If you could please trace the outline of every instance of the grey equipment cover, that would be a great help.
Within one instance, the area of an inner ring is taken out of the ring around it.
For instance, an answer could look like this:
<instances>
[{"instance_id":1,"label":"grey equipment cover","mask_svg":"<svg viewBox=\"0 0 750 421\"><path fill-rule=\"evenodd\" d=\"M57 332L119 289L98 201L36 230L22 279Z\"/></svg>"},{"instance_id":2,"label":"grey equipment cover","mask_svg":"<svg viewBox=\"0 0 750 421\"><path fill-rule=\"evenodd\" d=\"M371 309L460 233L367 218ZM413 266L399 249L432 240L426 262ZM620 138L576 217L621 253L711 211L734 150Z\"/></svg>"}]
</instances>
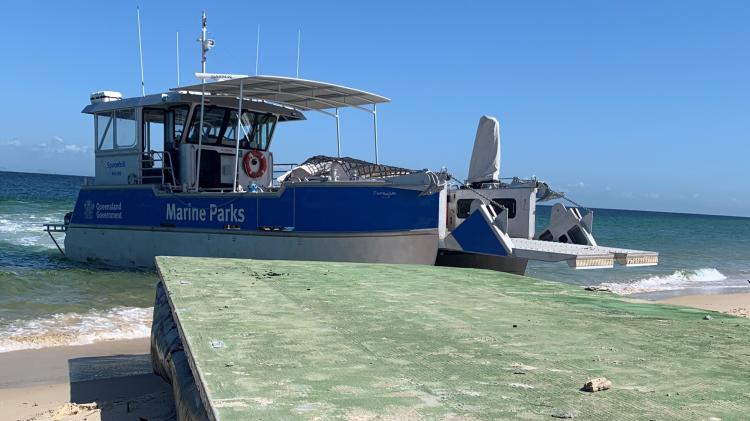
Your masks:
<instances>
[{"instance_id":1,"label":"grey equipment cover","mask_svg":"<svg viewBox=\"0 0 750 421\"><path fill-rule=\"evenodd\" d=\"M468 179L468 183L489 182L498 181L500 166L500 150L499 123L496 118L488 116L482 116L479 121L469 168Z\"/></svg>"}]
</instances>

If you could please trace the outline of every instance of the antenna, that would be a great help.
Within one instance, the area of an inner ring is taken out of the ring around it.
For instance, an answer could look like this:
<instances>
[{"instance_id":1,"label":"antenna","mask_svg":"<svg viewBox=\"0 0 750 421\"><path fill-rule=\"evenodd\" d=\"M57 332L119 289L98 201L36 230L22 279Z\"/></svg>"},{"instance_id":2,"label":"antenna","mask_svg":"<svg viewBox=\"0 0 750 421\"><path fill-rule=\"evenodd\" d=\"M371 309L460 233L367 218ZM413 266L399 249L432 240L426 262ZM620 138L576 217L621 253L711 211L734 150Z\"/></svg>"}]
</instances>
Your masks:
<instances>
[{"instance_id":1,"label":"antenna","mask_svg":"<svg viewBox=\"0 0 750 421\"><path fill-rule=\"evenodd\" d=\"M137 18L138 32L139 54L140 62L141 82L141 86L142 96L145 96L144 69L143 64L142 43L141 38L141 33L140 12L139 7L137 7Z\"/></svg>"},{"instance_id":2,"label":"antenna","mask_svg":"<svg viewBox=\"0 0 750 421\"><path fill-rule=\"evenodd\" d=\"M260 24L258 24L257 29L256 53L256 58L255 73L256 77L258 75L259 67L259 56L260 36Z\"/></svg>"},{"instance_id":3,"label":"antenna","mask_svg":"<svg viewBox=\"0 0 750 421\"><path fill-rule=\"evenodd\" d=\"M201 72L204 73L206 72L206 57L209 50L215 46L215 40L206 38L207 32L207 21L205 11L202 14L202 25L201 36L198 41L201 43Z\"/></svg>"},{"instance_id":4,"label":"antenna","mask_svg":"<svg viewBox=\"0 0 750 421\"><path fill-rule=\"evenodd\" d=\"M201 77L201 92L199 133L199 137L197 153L198 153L196 172L195 185L196 192L199 188L200 174L202 150L202 146L204 121L205 97L205 77ZM207 21L205 11L202 11L202 26L201 35L198 41L201 45L201 62L202 74L205 74L206 68L206 57L209 50L215 46L215 41L211 39L206 39L207 31Z\"/></svg>"},{"instance_id":5,"label":"antenna","mask_svg":"<svg viewBox=\"0 0 750 421\"><path fill-rule=\"evenodd\" d=\"M180 69L179 48L179 32L176 32L176 59L177 79L177 85L179 88L180 84Z\"/></svg>"},{"instance_id":6,"label":"antenna","mask_svg":"<svg viewBox=\"0 0 750 421\"><path fill-rule=\"evenodd\" d=\"M296 78L300 79L299 78L300 57L301 37L301 29L298 29L298 34L297 53L297 57L296 74Z\"/></svg>"}]
</instances>

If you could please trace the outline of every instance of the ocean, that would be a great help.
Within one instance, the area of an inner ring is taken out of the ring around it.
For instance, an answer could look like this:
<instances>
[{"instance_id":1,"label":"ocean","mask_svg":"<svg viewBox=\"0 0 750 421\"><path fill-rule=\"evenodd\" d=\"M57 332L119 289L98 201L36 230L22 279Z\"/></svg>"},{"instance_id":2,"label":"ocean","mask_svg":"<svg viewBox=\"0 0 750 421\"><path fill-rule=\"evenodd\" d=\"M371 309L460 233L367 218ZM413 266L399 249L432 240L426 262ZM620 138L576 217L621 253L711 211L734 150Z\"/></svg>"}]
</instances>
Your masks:
<instances>
[{"instance_id":1,"label":"ocean","mask_svg":"<svg viewBox=\"0 0 750 421\"><path fill-rule=\"evenodd\" d=\"M42 228L43 222L61 223L65 214L72 209L84 177L0 172L0 352L65 345L86 344L102 340L149 337L156 276L153 271L121 270L71 262L63 258ZM602 285L621 295L646 299L656 299L677 294L713 293L750 291L750 218L596 209L594 213L594 234L600 245L660 251L660 263L658 267L587 270L572 270L564 263L553 264L529 263L528 276L580 285ZM539 227L545 224L549 214L549 207L539 207L537 217Z\"/></svg>"}]
</instances>

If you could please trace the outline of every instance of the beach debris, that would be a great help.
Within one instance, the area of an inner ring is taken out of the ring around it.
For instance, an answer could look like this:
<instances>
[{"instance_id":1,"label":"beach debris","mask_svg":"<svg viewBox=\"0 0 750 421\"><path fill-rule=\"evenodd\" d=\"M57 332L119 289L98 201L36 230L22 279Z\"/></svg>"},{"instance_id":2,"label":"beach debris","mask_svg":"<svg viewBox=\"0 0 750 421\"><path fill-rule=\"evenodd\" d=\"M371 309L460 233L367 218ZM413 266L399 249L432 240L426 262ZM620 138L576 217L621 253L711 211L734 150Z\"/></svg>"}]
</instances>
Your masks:
<instances>
[{"instance_id":1,"label":"beach debris","mask_svg":"<svg viewBox=\"0 0 750 421\"><path fill-rule=\"evenodd\" d=\"M58 408L53 416L52 420L57 420L66 417L79 414L83 411L94 411L99 409L98 405L95 401L91 403L84 403L80 404L74 403L67 403Z\"/></svg>"},{"instance_id":2,"label":"beach debris","mask_svg":"<svg viewBox=\"0 0 750 421\"><path fill-rule=\"evenodd\" d=\"M594 378L587 381L584 385L582 389L584 391L590 392L594 392L606 390L612 388L612 383L604 377L599 378Z\"/></svg>"},{"instance_id":3,"label":"beach debris","mask_svg":"<svg viewBox=\"0 0 750 421\"><path fill-rule=\"evenodd\" d=\"M526 371L535 370L538 368L533 366L527 365L520 363L512 363L510 366L511 368Z\"/></svg>"},{"instance_id":4,"label":"beach debris","mask_svg":"<svg viewBox=\"0 0 750 421\"><path fill-rule=\"evenodd\" d=\"M534 389L534 386L532 385L521 383L509 383L509 386L512 387L526 389Z\"/></svg>"},{"instance_id":5,"label":"beach debris","mask_svg":"<svg viewBox=\"0 0 750 421\"><path fill-rule=\"evenodd\" d=\"M709 315L705 315L703 318L703 320L712 320L712 317Z\"/></svg>"},{"instance_id":6,"label":"beach debris","mask_svg":"<svg viewBox=\"0 0 750 421\"><path fill-rule=\"evenodd\" d=\"M226 347L224 341L220 340L215 340L211 341L211 347L215 349L222 349Z\"/></svg>"}]
</instances>

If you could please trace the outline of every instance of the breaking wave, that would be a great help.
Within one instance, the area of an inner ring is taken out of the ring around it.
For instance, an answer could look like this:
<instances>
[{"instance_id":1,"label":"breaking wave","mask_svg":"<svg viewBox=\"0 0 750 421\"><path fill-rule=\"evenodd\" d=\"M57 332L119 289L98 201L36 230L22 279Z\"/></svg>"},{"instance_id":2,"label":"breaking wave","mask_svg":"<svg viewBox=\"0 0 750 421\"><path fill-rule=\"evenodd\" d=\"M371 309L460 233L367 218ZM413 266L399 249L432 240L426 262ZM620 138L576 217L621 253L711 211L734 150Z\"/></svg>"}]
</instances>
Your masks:
<instances>
[{"instance_id":1,"label":"breaking wave","mask_svg":"<svg viewBox=\"0 0 750 421\"><path fill-rule=\"evenodd\" d=\"M0 218L0 233L3 241L12 244L20 246L37 246L45 248L55 248L54 244L43 230L43 224L48 223L58 223L62 222L64 212L57 212L48 214L38 215L33 214L29 215L22 215L14 214L7 217ZM59 236L58 241L65 237Z\"/></svg>"},{"instance_id":2,"label":"breaking wave","mask_svg":"<svg viewBox=\"0 0 750 421\"><path fill-rule=\"evenodd\" d=\"M150 330L153 308L117 307L107 311L93 311L85 314L73 313L57 314L33 320L21 321L0 327L0 352L6 352L27 349L35 349L59 346L82 345L109 340L142 338L150 336Z\"/></svg>"},{"instance_id":3,"label":"breaking wave","mask_svg":"<svg viewBox=\"0 0 750 421\"><path fill-rule=\"evenodd\" d=\"M612 282L602 283L598 286L608 289L616 294L627 295L638 293L654 292L706 287L706 283L716 282L725 280L728 278L715 268L703 268L695 270L678 270L671 274L655 276L623 283L614 283Z\"/></svg>"}]
</instances>

